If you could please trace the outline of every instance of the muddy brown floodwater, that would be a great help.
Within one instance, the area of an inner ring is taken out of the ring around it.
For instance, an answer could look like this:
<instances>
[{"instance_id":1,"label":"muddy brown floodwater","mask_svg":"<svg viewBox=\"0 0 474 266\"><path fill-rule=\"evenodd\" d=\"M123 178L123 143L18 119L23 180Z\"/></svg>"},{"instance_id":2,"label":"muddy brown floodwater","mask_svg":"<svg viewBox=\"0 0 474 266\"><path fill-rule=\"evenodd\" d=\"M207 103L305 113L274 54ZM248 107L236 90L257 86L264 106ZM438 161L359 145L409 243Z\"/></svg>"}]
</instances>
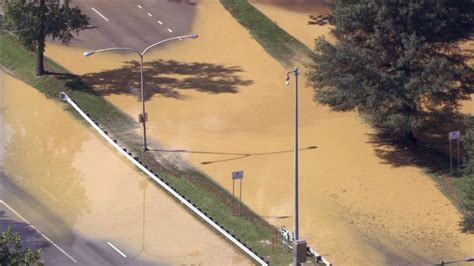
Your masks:
<instances>
[{"instance_id":1,"label":"muddy brown floodwater","mask_svg":"<svg viewBox=\"0 0 474 266\"><path fill-rule=\"evenodd\" d=\"M309 25L310 15L322 15L324 16L330 13L329 7L321 1L308 1L304 0L300 2L290 3L292 1L282 0L251 0L252 5L254 6L267 16L279 26L285 30L311 49L314 49L314 40L319 36L324 36L331 41L335 39L328 34L331 28L327 26ZM312 2L312 4L308 4L307 2Z\"/></svg>"},{"instance_id":2,"label":"muddy brown floodwater","mask_svg":"<svg viewBox=\"0 0 474 266\"><path fill-rule=\"evenodd\" d=\"M294 144L294 91L292 86L284 87L285 69L263 50L217 1L204 0L199 2L193 30L201 36L197 39L178 42L148 54L145 74L150 135L161 142L170 150L185 150L180 154L229 190L232 188L231 171L245 170L243 201L274 225L293 227ZM300 234L332 261L335 265L379 265L436 262L473 255L474 236L460 233L458 223L462 216L438 188L435 182L420 169L406 165L395 167L390 157L393 150L374 141L374 131L354 113L334 113L314 103L312 89L303 82L301 87L300 112L300 201ZM124 63L138 58L128 54L98 54L87 59L81 55L87 49L49 45L47 54L75 73L84 74L109 101L135 118L140 111L137 63ZM293 13L280 20L297 21L306 17ZM326 33L328 28L320 28L320 34ZM314 146L318 149L307 149Z\"/></svg>"},{"instance_id":3,"label":"muddy brown floodwater","mask_svg":"<svg viewBox=\"0 0 474 266\"><path fill-rule=\"evenodd\" d=\"M131 257L138 256L136 261L157 262L175 265L186 264L223 265L227 264L250 265L250 261L185 210L144 176L140 174L123 158L112 149L83 123L75 119L56 102L47 99L33 88L1 71L2 82L0 87L2 91L5 143L4 169L7 175L73 229L75 233L91 241L109 241L117 245Z\"/></svg>"}]
</instances>

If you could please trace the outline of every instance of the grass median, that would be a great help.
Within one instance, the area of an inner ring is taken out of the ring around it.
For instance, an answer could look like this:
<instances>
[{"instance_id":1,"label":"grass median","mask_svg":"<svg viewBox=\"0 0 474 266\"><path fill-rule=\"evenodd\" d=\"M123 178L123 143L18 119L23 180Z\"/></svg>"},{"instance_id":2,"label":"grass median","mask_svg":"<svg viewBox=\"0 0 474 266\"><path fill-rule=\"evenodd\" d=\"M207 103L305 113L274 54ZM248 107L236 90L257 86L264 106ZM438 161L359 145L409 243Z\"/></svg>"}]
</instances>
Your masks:
<instances>
[{"instance_id":1,"label":"grass median","mask_svg":"<svg viewBox=\"0 0 474 266\"><path fill-rule=\"evenodd\" d=\"M43 76L35 76L35 54L21 46L14 36L4 33L0 33L0 63L5 70L38 90L53 100L59 101L59 92L64 91L103 128L124 147L138 157L141 162L171 185L176 191L184 196L215 221L271 263L276 265L289 264L291 260L291 253L284 250L281 244L276 244L273 249L271 242L281 243L281 239L275 239L277 229L244 205L241 216L233 216L232 211L232 196L228 191L196 169L188 168L184 170L176 166L159 162L153 153L142 151L141 135L136 133L138 124L128 115L121 111L102 97L96 94L80 77L70 73L62 66L47 58L45 62L48 74ZM75 116L79 117L72 108L65 105L65 109L71 112Z\"/></svg>"},{"instance_id":2,"label":"grass median","mask_svg":"<svg viewBox=\"0 0 474 266\"><path fill-rule=\"evenodd\" d=\"M294 67L295 63L300 61L307 62L312 52L310 49L298 40L281 28L246 0L219 0L222 4L232 15L239 23L249 31L253 38L258 41L267 52L284 66L287 68Z\"/></svg>"}]
</instances>

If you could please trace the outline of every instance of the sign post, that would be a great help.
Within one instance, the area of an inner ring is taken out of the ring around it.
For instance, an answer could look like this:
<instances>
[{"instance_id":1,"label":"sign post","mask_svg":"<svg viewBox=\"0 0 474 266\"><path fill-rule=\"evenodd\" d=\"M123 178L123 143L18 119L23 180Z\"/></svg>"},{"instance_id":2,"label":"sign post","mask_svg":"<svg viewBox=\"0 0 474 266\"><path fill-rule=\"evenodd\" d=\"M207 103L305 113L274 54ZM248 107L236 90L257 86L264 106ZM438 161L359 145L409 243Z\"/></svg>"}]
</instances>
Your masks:
<instances>
[{"instance_id":1,"label":"sign post","mask_svg":"<svg viewBox=\"0 0 474 266\"><path fill-rule=\"evenodd\" d=\"M235 198L234 194L235 190L235 180L238 179L240 180L240 194L239 201L240 199L239 215L241 214L242 204L242 183L244 175L244 172L242 171L236 171L232 172L232 180L233 184L232 193L233 194L232 205L233 215L234 213L234 206Z\"/></svg>"},{"instance_id":2,"label":"sign post","mask_svg":"<svg viewBox=\"0 0 474 266\"><path fill-rule=\"evenodd\" d=\"M452 172L453 164L452 160L453 162L452 148L452 144L451 140L456 140L457 142L457 171L459 174L460 167L459 148L460 131L451 131L448 136L449 138L450 156L450 172L452 176L453 170Z\"/></svg>"}]
</instances>

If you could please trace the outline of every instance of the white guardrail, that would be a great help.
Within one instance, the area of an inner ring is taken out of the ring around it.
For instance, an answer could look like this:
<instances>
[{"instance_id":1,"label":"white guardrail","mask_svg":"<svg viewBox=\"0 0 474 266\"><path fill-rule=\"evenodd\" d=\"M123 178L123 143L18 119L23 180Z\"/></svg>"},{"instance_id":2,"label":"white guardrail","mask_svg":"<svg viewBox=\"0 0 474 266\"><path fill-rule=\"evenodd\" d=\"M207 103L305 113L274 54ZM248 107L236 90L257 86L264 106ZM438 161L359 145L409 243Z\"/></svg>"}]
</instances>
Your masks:
<instances>
[{"instance_id":1,"label":"white guardrail","mask_svg":"<svg viewBox=\"0 0 474 266\"><path fill-rule=\"evenodd\" d=\"M194 213L243 251L245 253L261 265L269 265L266 261L255 253L248 247L237 239L196 207L185 198L178 193L166 183L129 154L126 149L121 147L105 132L83 111L79 107L65 92L61 92L60 95L61 99L69 104L108 142L121 154L155 181L179 201L187 207Z\"/></svg>"}]
</instances>

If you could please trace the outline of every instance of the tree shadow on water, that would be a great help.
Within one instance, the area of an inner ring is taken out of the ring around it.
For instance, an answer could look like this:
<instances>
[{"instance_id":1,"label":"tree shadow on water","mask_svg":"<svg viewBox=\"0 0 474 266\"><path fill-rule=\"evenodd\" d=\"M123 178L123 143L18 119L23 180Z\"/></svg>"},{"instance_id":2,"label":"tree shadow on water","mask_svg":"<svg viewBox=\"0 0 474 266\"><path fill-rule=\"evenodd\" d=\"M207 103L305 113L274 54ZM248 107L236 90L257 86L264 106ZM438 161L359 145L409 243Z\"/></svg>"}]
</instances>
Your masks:
<instances>
[{"instance_id":1,"label":"tree shadow on water","mask_svg":"<svg viewBox=\"0 0 474 266\"><path fill-rule=\"evenodd\" d=\"M201 63L195 62L187 63L170 60L157 60L144 63L144 83L145 99L149 99L156 94L177 99L185 99L180 91L189 89L211 94L228 93L237 93L240 86L248 86L254 83L250 80L242 79L237 73L244 72L239 66L226 66L207 63ZM140 96L140 66L138 61L127 61L123 67L117 69L85 74L82 79L94 88L94 91L100 95L121 94L128 94Z\"/></svg>"},{"instance_id":2,"label":"tree shadow on water","mask_svg":"<svg viewBox=\"0 0 474 266\"><path fill-rule=\"evenodd\" d=\"M429 173L435 173L445 175L450 175L450 151L448 135L449 131L461 131L461 137L464 133L466 128L462 115L458 115L448 121L446 120L442 123L433 123L428 126L429 129L421 131L417 136L417 142L413 143L395 138L388 133L380 132L373 134L369 134L370 142L374 148L375 153L379 158L383 159L384 163L397 167L412 166L424 168ZM452 140L453 170L456 170L458 162L462 165L465 155L461 142L460 146L459 159L457 156L457 145L456 140Z\"/></svg>"}]
</instances>

